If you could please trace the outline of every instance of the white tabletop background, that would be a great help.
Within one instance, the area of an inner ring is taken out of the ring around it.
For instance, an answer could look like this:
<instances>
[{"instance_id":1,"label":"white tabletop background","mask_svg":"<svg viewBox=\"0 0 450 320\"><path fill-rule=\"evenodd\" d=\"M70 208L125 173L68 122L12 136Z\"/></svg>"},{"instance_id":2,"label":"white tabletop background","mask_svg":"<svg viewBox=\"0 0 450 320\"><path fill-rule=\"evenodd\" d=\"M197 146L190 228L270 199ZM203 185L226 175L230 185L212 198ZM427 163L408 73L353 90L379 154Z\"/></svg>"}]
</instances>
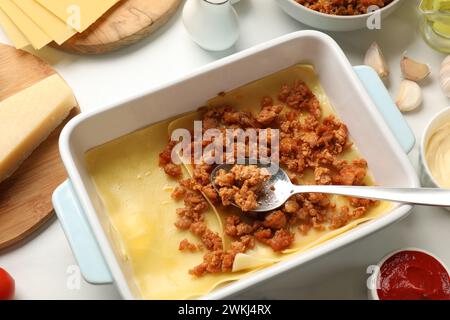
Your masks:
<instances>
[{"instance_id":1,"label":"white tabletop background","mask_svg":"<svg viewBox=\"0 0 450 320\"><path fill-rule=\"evenodd\" d=\"M48 48L36 53L53 65L71 86L77 97L82 110L90 110L148 89L185 74L200 66L260 43L291 32L309 28L292 19L279 9L274 0L242 0L235 7L240 17L241 25L241 38L233 49L220 53L205 52L190 40L181 21L181 11L164 27L155 34L135 45L115 53L95 57L72 55ZM266 282L240 295L235 298L316 299L366 299L366 267L375 263L390 251L405 247L416 247L429 250L439 256L445 263L450 264L450 252L447 245L450 241L450 213L442 209L423 207L416 207L408 218L377 233L287 274L283 277ZM20 245L0 254L0 266L8 270L16 280L18 299L116 299L121 298L113 285L97 286L82 282L79 289L68 286L70 267L77 264L58 221L54 219L31 239ZM422 108L405 116L419 141L426 124L436 113L449 105L448 100L441 92L438 79L439 67L444 55L431 50L423 41L418 31L415 1L407 0L402 7L382 23L382 29L377 31L363 30L354 32L330 34L342 47L353 65L361 64L366 50L374 39L381 45L392 71L390 91L394 97L401 79L399 62L404 50L411 56L429 64L433 72L432 79L424 87L425 101ZM410 159L417 168L418 148L418 143L410 155ZM8 38L0 31L0 42L9 43Z\"/></svg>"}]
</instances>

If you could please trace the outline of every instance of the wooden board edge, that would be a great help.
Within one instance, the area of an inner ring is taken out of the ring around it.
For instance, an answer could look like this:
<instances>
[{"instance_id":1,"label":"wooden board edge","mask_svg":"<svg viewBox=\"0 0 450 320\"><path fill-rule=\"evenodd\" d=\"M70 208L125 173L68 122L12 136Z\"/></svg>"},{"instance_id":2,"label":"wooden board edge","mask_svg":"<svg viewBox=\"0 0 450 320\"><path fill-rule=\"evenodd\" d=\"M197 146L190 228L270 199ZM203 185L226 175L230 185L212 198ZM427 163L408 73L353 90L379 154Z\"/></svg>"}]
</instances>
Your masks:
<instances>
[{"instance_id":1,"label":"wooden board edge","mask_svg":"<svg viewBox=\"0 0 450 320\"><path fill-rule=\"evenodd\" d=\"M142 29L138 32L124 38L119 41L108 43L104 43L100 45L91 45L73 44L72 42L68 41L59 46L56 42L51 42L49 45L54 48L65 52L81 54L86 55L98 55L113 52L122 49L138 42L155 32L168 22L173 17L183 1L177 1L174 6L170 8L170 9L165 17L158 20L145 28Z\"/></svg>"}]
</instances>

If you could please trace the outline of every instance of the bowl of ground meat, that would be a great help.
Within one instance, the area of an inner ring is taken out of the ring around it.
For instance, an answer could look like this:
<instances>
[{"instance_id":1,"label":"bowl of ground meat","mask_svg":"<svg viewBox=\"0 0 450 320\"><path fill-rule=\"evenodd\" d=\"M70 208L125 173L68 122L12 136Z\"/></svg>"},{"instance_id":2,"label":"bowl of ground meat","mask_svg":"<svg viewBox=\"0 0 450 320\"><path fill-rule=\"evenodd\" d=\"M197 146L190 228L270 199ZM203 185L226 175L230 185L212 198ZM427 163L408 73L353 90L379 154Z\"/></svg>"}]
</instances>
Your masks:
<instances>
[{"instance_id":1,"label":"bowl of ground meat","mask_svg":"<svg viewBox=\"0 0 450 320\"><path fill-rule=\"evenodd\" d=\"M349 31L367 28L376 28L377 20L382 21L390 15L402 2L402 0L277 0L279 5L288 15L302 23L318 29L332 31ZM375 17L371 18L374 13L379 13L380 20Z\"/></svg>"}]
</instances>

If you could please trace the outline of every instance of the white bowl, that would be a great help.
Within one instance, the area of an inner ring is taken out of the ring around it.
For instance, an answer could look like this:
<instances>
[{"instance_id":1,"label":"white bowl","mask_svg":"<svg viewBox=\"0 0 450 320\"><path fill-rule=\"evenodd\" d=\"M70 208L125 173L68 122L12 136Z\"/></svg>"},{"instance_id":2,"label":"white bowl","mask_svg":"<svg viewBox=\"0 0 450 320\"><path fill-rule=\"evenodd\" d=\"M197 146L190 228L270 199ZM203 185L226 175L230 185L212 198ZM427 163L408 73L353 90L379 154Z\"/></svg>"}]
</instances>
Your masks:
<instances>
[{"instance_id":1,"label":"white bowl","mask_svg":"<svg viewBox=\"0 0 450 320\"><path fill-rule=\"evenodd\" d=\"M317 31L301 31L278 38L210 64L182 78L113 105L99 108L94 111L83 113L72 120L63 130L60 140L61 155L69 176L70 180L55 191L53 201L55 209L81 268L82 273L89 282L98 283L113 281L124 298L140 298L126 280L126 269L117 256L107 232L109 218L85 166L84 155L90 149L156 122L196 109L219 92L228 91L286 68L299 63L309 63L314 66L324 89L339 115L348 126L352 138L369 164L370 169L379 184L394 187L417 187L420 183L406 154L414 145L414 137L375 71L367 67L357 68L357 75L342 51L331 37ZM311 261L381 229L405 217L412 207L404 204L397 204L389 213L362 225L324 244L223 287L202 298L213 299L224 298ZM363 78L370 91L370 96L361 82ZM370 97L377 100L378 108Z\"/></svg>"},{"instance_id":2,"label":"white bowl","mask_svg":"<svg viewBox=\"0 0 450 320\"><path fill-rule=\"evenodd\" d=\"M425 150L432 135L444 124L450 121L450 107L444 109L435 116L427 125L425 129L420 143L419 164L419 168L420 178L422 186L432 188L440 188L439 184L433 176L426 160ZM445 208L450 211L450 207Z\"/></svg>"},{"instance_id":3,"label":"white bowl","mask_svg":"<svg viewBox=\"0 0 450 320\"><path fill-rule=\"evenodd\" d=\"M349 31L367 28L367 22L373 13L350 16L342 16L326 14L307 8L293 0L276 0L281 8L289 15L298 21L318 29L330 31ZM386 18L401 4L403 0L394 0L393 2L379 10L381 17L381 21Z\"/></svg>"},{"instance_id":4,"label":"white bowl","mask_svg":"<svg viewBox=\"0 0 450 320\"><path fill-rule=\"evenodd\" d=\"M378 289L376 285L379 281L380 274L381 270L381 268L386 261L393 256L401 252L406 251L412 251L421 252L426 254L434 258L444 267L446 271L450 274L449 270L442 260L441 260L433 254L425 250L416 248L403 248L405 249L400 249L393 252L389 254L382 258L380 262L377 264L377 268L372 276L373 282L372 280L371 286L368 290L368 296L369 300L380 300L379 296L378 295Z\"/></svg>"}]
</instances>

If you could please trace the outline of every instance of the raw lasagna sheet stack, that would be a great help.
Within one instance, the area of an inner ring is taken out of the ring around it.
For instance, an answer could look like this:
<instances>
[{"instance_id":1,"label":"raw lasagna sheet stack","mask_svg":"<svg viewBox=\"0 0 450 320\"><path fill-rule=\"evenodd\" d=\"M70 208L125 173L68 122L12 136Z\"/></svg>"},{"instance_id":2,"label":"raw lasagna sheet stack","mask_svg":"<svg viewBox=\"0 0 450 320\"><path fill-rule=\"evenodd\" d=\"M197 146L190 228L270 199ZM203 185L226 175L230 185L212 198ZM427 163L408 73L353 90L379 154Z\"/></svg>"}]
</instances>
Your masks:
<instances>
[{"instance_id":1,"label":"raw lasagna sheet stack","mask_svg":"<svg viewBox=\"0 0 450 320\"><path fill-rule=\"evenodd\" d=\"M121 0L103 0L99 1L95 0L0 0L0 23L7 35L18 49L23 48L29 45L36 49L40 49L53 41L60 45L77 33L83 32L115 4Z\"/></svg>"}]
</instances>

